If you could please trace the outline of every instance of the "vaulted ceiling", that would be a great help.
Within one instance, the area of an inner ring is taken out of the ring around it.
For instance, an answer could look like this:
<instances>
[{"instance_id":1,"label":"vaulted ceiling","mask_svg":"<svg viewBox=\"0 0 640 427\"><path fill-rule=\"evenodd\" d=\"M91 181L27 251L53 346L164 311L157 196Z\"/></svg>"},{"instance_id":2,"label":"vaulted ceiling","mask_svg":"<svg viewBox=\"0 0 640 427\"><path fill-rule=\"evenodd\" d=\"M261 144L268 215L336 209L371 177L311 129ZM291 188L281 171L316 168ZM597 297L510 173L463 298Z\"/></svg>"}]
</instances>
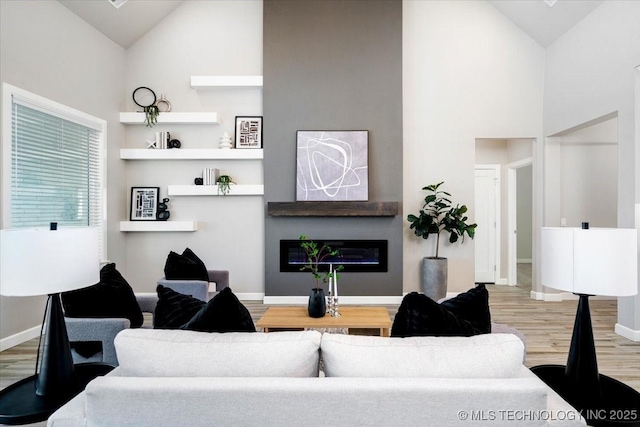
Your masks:
<instances>
[{"instance_id":1,"label":"vaulted ceiling","mask_svg":"<svg viewBox=\"0 0 640 427\"><path fill-rule=\"evenodd\" d=\"M569 30L601 4L604 0L558 0L552 7L546 2L553 3L553 0L488 0L492 5L507 17L517 26L542 46L546 48Z\"/></svg>"},{"instance_id":2,"label":"vaulted ceiling","mask_svg":"<svg viewBox=\"0 0 640 427\"><path fill-rule=\"evenodd\" d=\"M129 0L118 8L114 7L109 0L57 0L62 4L113 41L125 49L127 49L169 15L181 4L183 0Z\"/></svg>"},{"instance_id":3,"label":"vaulted ceiling","mask_svg":"<svg viewBox=\"0 0 640 427\"><path fill-rule=\"evenodd\" d=\"M111 5L109 0L57 0L62 4L123 48L127 49L169 15L181 4L184 0L129 0L117 9ZM492 5L543 47L547 47L570 29L601 4L603 0L559 0L552 6L553 0L488 0ZM217 1L215 0L200 0L204 1Z\"/></svg>"}]
</instances>

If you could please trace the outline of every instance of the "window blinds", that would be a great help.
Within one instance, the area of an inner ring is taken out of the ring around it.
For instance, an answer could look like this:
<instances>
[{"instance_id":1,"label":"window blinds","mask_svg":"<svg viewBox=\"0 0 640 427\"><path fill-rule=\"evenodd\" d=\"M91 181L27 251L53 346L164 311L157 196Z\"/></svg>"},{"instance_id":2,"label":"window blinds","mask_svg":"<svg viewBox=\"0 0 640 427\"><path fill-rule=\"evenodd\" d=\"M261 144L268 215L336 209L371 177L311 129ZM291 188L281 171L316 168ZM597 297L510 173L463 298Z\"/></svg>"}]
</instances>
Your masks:
<instances>
[{"instance_id":1,"label":"window blinds","mask_svg":"<svg viewBox=\"0 0 640 427\"><path fill-rule=\"evenodd\" d=\"M102 133L100 129L90 126L80 120L73 122L58 114L52 114L37 105L29 105L16 97L12 98L11 160L11 227L37 227L48 226L51 221L63 226L100 226L102 239L102 172L101 149Z\"/></svg>"}]
</instances>

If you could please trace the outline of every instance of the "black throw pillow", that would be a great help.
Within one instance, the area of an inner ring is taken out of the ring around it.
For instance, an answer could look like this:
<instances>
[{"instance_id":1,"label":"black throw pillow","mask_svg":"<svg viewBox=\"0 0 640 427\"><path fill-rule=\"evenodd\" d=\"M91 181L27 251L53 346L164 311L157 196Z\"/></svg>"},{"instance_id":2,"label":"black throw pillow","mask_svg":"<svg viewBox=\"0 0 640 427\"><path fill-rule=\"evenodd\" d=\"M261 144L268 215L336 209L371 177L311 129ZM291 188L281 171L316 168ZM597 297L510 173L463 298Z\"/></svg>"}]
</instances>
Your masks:
<instances>
[{"instance_id":1,"label":"black throw pillow","mask_svg":"<svg viewBox=\"0 0 640 427\"><path fill-rule=\"evenodd\" d=\"M255 326L248 310L238 299L233 293L231 289L227 287L220 292L203 307L199 312L194 315L192 319L181 327L181 329L208 332L255 332Z\"/></svg>"},{"instance_id":2,"label":"black throw pillow","mask_svg":"<svg viewBox=\"0 0 640 427\"><path fill-rule=\"evenodd\" d=\"M158 284L157 288L158 300L154 313L154 328L159 329L177 329L186 323L205 306L205 302L186 294L182 294L164 286Z\"/></svg>"},{"instance_id":3,"label":"black throw pillow","mask_svg":"<svg viewBox=\"0 0 640 427\"><path fill-rule=\"evenodd\" d=\"M476 288L459 295L450 304L439 304L423 294L413 292L406 295L403 300L394 319L390 336L397 337L422 336L471 336L490 332L490 315L488 305L488 294L484 285L480 285L480 289Z\"/></svg>"},{"instance_id":4,"label":"black throw pillow","mask_svg":"<svg viewBox=\"0 0 640 427\"><path fill-rule=\"evenodd\" d=\"M191 249L186 248L181 255L171 251L167 258L164 269L166 279L173 280L199 280L208 281L209 279L207 270L205 265L195 253Z\"/></svg>"},{"instance_id":5,"label":"black throw pillow","mask_svg":"<svg viewBox=\"0 0 640 427\"><path fill-rule=\"evenodd\" d=\"M480 284L475 287L450 299L443 301L440 305L447 308L450 312L471 322L483 333L491 333L491 319L489 305L489 294L484 284Z\"/></svg>"},{"instance_id":6,"label":"black throw pillow","mask_svg":"<svg viewBox=\"0 0 640 427\"><path fill-rule=\"evenodd\" d=\"M115 263L104 265L100 272L100 282L95 285L81 289L62 293L61 297L66 317L111 318L129 318L132 328L139 328L143 322L143 315L131 287L117 269Z\"/></svg>"}]
</instances>

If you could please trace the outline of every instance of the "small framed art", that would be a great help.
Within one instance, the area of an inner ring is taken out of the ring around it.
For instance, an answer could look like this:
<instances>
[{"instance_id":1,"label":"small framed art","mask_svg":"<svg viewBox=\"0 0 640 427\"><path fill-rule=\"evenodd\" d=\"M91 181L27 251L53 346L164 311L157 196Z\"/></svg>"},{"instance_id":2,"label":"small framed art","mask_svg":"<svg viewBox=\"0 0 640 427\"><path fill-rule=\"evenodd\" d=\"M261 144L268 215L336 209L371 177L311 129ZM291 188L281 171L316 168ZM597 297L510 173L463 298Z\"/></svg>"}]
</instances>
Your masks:
<instances>
[{"instance_id":1,"label":"small framed art","mask_svg":"<svg viewBox=\"0 0 640 427\"><path fill-rule=\"evenodd\" d=\"M131 187L131 200L130 221L153 221L157 220L157 216L159 193L159 187Z\"/></svg>"},{"instance_id":2,"label":"small framed art","mask_svg":"<svg viewBox=\"0 0 640 427\"><path fill-rule=\"evenodd\" d=\"M262 137L262 126L263 116L236 116L235 123L235 149L256 148L263 148Z\"/></svg>"}]
</instances>

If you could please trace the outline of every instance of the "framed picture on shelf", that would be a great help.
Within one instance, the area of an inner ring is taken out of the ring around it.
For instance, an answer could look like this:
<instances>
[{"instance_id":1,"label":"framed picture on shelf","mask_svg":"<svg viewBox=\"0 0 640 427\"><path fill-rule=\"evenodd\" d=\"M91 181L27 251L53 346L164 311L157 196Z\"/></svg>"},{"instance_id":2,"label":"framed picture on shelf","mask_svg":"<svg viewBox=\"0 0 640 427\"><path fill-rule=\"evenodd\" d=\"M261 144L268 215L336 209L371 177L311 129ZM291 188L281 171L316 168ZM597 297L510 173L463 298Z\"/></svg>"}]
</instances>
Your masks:
<instances>
[{"instance_id":1,"label":"framed picture on shelf","mask_svg":"<svg viewBox=\"0 0 640 427\"><path fill-rule=\"evenodd\" d=\"M157 220L157 215L159 195L159 187L131 187L131 200L130 221L153 221Z\"/></svg>"},{"instance_id":2,"label":"framed picture on shelf","mask_svg":"<svg viewBox=\"0 0 640 427\"><path fill-rule=\"evenodd\" d=\"M235 123L235 149L242 149L263 148L262 137L262 124L263 116L236 116Z\"/></svg>"}]
</instances>

